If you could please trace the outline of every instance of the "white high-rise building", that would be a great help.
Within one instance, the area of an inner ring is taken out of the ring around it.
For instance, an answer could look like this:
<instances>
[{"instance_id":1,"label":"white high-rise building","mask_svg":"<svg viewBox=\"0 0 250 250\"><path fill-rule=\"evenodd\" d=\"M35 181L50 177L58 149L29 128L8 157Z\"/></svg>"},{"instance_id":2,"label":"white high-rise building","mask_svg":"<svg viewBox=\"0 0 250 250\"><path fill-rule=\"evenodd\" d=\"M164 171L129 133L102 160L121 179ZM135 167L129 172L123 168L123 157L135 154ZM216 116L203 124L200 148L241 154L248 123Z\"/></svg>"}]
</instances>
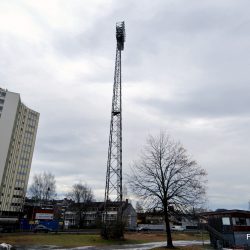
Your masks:
<instances>
[{"instance_id":1,"label":"white high-rise building","mask_svg":"<svg viewBox=\"0 0 250 250\"><path fill-rule=\"evenodd\" d=\"M27 188L35 142L39 118L39 113L36 112L28 108L21 102L20 95L0 88L0 216L13 214L13 215L22 211Z\"/></svg>"}]
</instances>

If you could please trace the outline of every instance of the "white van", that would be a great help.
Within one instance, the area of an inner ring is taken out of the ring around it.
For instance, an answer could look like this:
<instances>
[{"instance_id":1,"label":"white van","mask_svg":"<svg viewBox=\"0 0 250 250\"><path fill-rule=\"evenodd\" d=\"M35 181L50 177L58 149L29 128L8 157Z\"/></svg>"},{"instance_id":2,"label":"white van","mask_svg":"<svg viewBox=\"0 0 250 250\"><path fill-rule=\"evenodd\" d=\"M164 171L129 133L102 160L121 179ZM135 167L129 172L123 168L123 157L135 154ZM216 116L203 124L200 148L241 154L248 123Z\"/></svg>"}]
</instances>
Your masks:
<instances>
[{"instance_id":1,"label":"white van","mask_svg":"<svg viewBox=\"0 0 250 250\"><path fill-rule=\"evenodd\" d=\"M176 225L175 226L171 226L171 231L183 231L186 229L182 226Z\"/></svg>"}]
</instances>

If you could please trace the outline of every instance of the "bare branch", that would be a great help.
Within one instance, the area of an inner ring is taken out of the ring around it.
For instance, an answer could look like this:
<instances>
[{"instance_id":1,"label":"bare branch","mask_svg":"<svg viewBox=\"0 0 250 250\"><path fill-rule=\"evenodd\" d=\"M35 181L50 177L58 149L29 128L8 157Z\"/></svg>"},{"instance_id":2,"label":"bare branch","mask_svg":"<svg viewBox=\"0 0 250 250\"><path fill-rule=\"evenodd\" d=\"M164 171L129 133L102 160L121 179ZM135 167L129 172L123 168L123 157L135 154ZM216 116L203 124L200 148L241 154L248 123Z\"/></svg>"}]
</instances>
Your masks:
<instances>
[{"instance_id":1,"label":"bare branch","mask_svg":"<svg viewBox=\"0 0 250 250\"><path fill-rule=\"evenodd\" d=\"M201 204L204 199L206 192L205 184L206 182L206 173L187 153L186 149L178 142L176 142L170 138L170 136L164 133L160 133L158 137L149 136L149 137L139 160L140 161L134 163L131 169L131 174L129 177L129 184L135 194L143 199L144 203L148 203L147 207L162 209L164 212L168 238L168 245L171 246L172 242L169 224L169 207L171 206L177 212L184 212L192 208Z\"/></svg>"}]
</instances>

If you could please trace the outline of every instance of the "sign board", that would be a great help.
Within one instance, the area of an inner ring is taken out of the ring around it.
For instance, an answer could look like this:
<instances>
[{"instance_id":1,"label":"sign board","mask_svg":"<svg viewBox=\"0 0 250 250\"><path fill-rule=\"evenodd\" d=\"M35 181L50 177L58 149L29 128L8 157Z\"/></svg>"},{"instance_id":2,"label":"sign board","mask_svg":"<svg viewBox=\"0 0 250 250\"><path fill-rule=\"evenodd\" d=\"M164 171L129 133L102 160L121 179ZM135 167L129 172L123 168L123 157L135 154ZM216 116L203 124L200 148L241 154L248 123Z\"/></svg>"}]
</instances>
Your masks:
<instances>
[{"instance_id":1,"label":"sign board","mask_svg":"<svg viewBox=\"0 0 250 250\"><path fill-rule=\"evenodd\" d=\"M36 215L35 219L38 220L53 220L53 214L47 213L36 213Z\"/></svg>"}]
</instances>

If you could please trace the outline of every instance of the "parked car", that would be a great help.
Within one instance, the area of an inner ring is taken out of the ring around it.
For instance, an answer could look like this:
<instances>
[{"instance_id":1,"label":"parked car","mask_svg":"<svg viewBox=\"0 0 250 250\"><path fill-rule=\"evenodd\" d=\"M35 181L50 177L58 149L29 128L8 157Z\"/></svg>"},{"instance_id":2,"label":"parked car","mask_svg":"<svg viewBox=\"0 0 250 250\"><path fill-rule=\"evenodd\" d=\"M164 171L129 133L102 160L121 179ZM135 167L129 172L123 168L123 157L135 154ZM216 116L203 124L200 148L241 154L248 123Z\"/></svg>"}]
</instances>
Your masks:
<instances>
[{"instance_id":1,"label":"parked car","mask_svg":"<svg viewBox=\"0 0 250 250\"><path fill-rule=\"evenodd\" d=\"M4 226L6 227L0 227L0 233L9 233L14 232L14 228L9 226Z\"/></svg>"},{"instance_id":2,"label":"parked car","mask_svg":"<svg viewBox=\"0 0 250 250\"><path fill-rule=\"evenodd\" d=\"M171 227L171 231L183 231L186 229L182 226L180 226L176 225L178 226L173 226Z\"/></svg>"},{"instance_id":3,"label":"parked car","mask_svg":"<svg viewBox=\"0 0 250 250\"><path fill-rule=\"evenodd\" d=\"M52 229L47 227L43 225L37 225L33 230L34 233L41 232L46 232L44 233L52 232Z\"/></svg>"},{"instance_id":4,"label":"parked car","mask_svg":"<svg viewBox=\"0 0 250 250\"><path fill-rule=\"evenodd\" d=\"M145 231L149 231L149 228L147 227L138 227L137 230L139 232Z\"/></svg>"}]
</instances>

